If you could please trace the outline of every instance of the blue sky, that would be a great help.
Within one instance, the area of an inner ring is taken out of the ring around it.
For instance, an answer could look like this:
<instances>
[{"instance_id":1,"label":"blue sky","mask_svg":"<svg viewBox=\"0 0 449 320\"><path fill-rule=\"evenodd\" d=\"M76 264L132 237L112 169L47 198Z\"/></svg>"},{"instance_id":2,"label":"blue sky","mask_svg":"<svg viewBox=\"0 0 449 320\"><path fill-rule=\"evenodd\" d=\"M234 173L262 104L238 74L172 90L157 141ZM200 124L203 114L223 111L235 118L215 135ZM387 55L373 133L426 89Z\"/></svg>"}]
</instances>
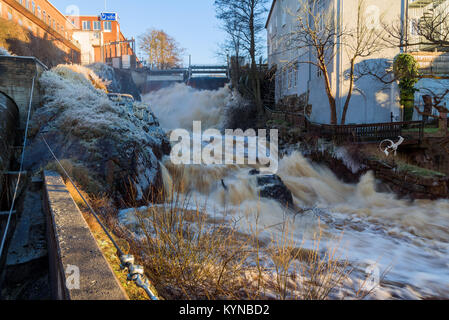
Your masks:
<instances>
[{"instance_id":1,"label":"blue sky","mask_svg":"<svg viewBox=\"0 0 449 320\"><path fill-rule=\"evenodd\" d=\"M126 37L130 38L134 36L136 40L147 28L155 28L162 29L177 40L182 47L186 49L185 62L188 63L188 55L192 54L192 64L210 64L220 62L216 55L218 45L225 36L219 27L219 22L215 17L213 0L107 0L107 11L118 12L122 31ZM66 13L66 8L71 5L78 5L81 15L97 15L104 10L105 4L104 0L50 0L62 13Z\"/></svg>"}]
</instances>

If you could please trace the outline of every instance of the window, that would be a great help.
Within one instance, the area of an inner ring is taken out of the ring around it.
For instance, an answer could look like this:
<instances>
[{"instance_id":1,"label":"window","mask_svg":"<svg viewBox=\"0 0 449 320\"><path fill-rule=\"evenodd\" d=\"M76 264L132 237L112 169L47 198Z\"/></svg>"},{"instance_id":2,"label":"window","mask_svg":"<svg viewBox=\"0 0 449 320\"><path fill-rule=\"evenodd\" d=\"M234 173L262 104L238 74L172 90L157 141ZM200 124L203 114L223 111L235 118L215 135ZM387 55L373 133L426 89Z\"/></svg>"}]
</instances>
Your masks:
<instances>
[{"instance_id":1,"label":"window","mask_svg":"<svg viewBox=\"0 0 449 320\"><path fill-rule=\"evenodd\" d=\"M43 12L43 21L46 22L47 17L45 9Z\"/></svg>"},{"instance_id":2,"label":"window","mask_svg":"<svg viewBox=\"0 0 449 320\"><path fill-rule=\"evenodd\" d=\"M91 30L91 22L89 21L83 21L83 30Z\"/></svg>"},{"instance_id":3,"label":"window","mask_svg":"<svg viewBox=\"0 0 449 320\"><path fill-rule=\"evenodd\" d=\"M32 10L33 14L37 13L35 11L36 7L35 9L35 3L36 2L32 1Z\"/></svg>"},{"instance_id":4,"label":"window","mask_svg":"<svg viewBox=\"0 0 449 320\"><path fill-rule=\"evenodd\" d=\"M30 7L30 2L31 1L27 0L25 2L25 6L29 11Z\"/></svg>"},{"instance_id":5,"label":"window","mask_svg":"<svg viewBox=\"0 0 449 320\"><path fill-rule=\"evenodd\" d=\"M12 20L13 18L13 14L11 9L8 9L8 20Z\"/></svg>"},{"instance_id":6,"label":"window","mask_svg":"<svg viewBox=\"0 0 449 320\"><path fill-rule=\"evenodd\" d=\"M51 16L49 15L47 15L47 24L50 25L51 23Z\"/></svg>"},{"instance_id":7,"label":"window","mask_svg":"<svg viewBox=\"0 0 449 320\"><path fill-rule=\"evenodd\" d=\"M99 21L94 21L93 24L93 30L99 31L100 29L101 31L101 22Z\"/></svg>"},{"instance_id":8,"label":"window","mask_svg":"<svg viewBox=\"0 0 449 320\"><path fill-rule=\"evenodd\" d=\"M52 21L52 25L53 29L57 29L55 27L55 21L54 18Z\"/></svg>"},{"instance_id":9,"label":"window","mask_svg":"<svg viewBox=\"0 0 449 320\"><path fill-rule=\"evenodd\" d=\"M38 14L38 18L42 19L42 14L40 6L38 6L37 9Z\"/></svg>"},{"instance_id":10,"label":"window","mask_svg":"<svg viewBox=\"0 0 449 320\"><path fill-rule=\"evenodd\" d=\"M2 14L2 4L0 1L0 18Z\"/></svg>"},{"instance_id":11,"label":"window","mask_svg":"<svg viewBox=\"0 0 449 320\"><path fill-rule=\"evenodd\" d=\"M104 31L107 32L111 32L112 30L112 25L111 21L104 21Z\"/></svg>"}]
</instances>

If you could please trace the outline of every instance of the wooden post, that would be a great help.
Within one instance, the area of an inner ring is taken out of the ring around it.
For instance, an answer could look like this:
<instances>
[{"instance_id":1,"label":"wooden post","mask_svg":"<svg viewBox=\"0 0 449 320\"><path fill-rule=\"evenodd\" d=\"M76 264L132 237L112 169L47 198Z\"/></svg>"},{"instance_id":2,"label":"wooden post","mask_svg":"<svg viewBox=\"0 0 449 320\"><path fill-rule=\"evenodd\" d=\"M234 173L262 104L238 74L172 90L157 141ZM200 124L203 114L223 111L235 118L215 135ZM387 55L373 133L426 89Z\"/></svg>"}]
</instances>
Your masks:
<instances>
[{"instance_id":1,"label":"wooden post","mask_svg":"<svg viewBox=\"0 0 449 320\"><path fill-rule=\"evenodd\" d=\"M447 117L447 113L440 113L439 124L439 128L440 134L441 132L443 136L447 136L448 134Z\"/></svg>"}]
</instances>

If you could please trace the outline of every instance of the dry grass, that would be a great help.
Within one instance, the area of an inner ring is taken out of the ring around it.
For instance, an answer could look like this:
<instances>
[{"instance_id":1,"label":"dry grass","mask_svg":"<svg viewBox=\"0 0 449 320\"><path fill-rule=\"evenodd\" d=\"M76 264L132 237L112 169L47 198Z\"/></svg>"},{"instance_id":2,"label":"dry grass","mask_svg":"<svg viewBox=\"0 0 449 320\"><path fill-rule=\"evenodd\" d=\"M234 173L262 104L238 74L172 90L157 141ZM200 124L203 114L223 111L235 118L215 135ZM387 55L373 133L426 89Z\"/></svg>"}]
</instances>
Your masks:
<instances>
[{"instance_id":1,"label":"dry grass","mask_svg":"<svg viewBox=\"0 0 449 320\"><path fill-rule=\"evenodd\" d=\"M143 233L145 236L142 242L143 255L142 259L153 282L160 292L166 297L172 299L232 299L239 298L238 294L243 286L243 279L237 276L244 271L251 251L249 236L245 242L233 227L223 224L207 224L207 215L199 210L193 211L188 209L184 206L176 204L172 206L152 206L147 211L136 214L139 224L139 233Z\"/></svg>"},{"instance_id":2,"label":"dry grass","mask_svg":"<svg viewBox=\"0 0 449 320\"><path fill-rule=\"evenodd\" d=\"M171 194L176 195L171 204L159 205L152 205L143 211L135 211L137 224L131 231L138 236L130 240L134 252L140 252L139 259L145 266L146 272L159 293L167 299L209 300L214 299L282 299L325 300L334 297L334 293L344 286L351 275L352 269L348 261L337 255L338 245L321 250L321 232L316 235L313 250L303 249L294 239L289 225L285 222L281 235L273 236L271 241L265 242L259 240L261 231L257 223L251 225L249 234L242 234L238 229L235 222L220 220L211 220L209 214L199 209L191 210L187 207L188 200L177 196L177 190L183 190L182 186L174 187ZM365 298L357 293L362 291L359 287L350 295L356 298Z\"/></svg>"},{"instance_id":3,"label":"dry grass","mask_svg":"<svg viewBox=\"0 0 449 320\"><path fill-rule=\"evenodd\" d=\"M74 180L77 186L82 186L82 189L85 190L86 194L92 194L96 195L101 194L102 188L94 179L88 169L81 165L75 164L72 160L64 159L59 161L63 167L72 180ZM48 164L45 168L46 170L50 170L58 172L66 181L67 178L64 172L61 168L57 163L58 162L53 161Z\"/></svg>"},{"instance_id":4,"label":"dry grass","mask_svg":"<svg viewBox=\"0 0 449 320\"><path fill-rule=\"evenodd\" d=\"M90 212L76 189L68 180L66 186L72 197L79 208L95 239L104 256L108 262L116 277L128 296L130 300L148 300L148 297L144 290L136 286L136 283L127 281L127 271L120 268L120 260L117 250L96 219ZM113 207L110 200L103 197L91 197L86 193L77 185L77 187L82 195L86 199L96 212L102 214L100 215L107 218L102 220L102 224L111 225L111 221L106 221L114 215L114 211L116 211ZM113 234L113 238L120 247L126 254L131 250L127 241L118 237Z\"/></svg>"},{"instance_id":5,"label":"dry grass","mask_svg":"<svg viewBox=\"0 0 449 320\"><path fill-rule=\"evenodd\" d=\"M134 230L125 230L117 225L117 211L108 199L101 197L88 197L86 193L83 194L108 227L114 231L114 237L124 251L135 255L138 263L144 265L146 273L160 296L168 300L183 299L193 300L242 299L252 300L263 299L275 299L326 300L334 297L334 293L344 286L352 271L348 261L337 256L338 244L322 251L321 232L315 235L313 249L304 249L293 238L291 226L285 222L281 233L273 236L271 241L260 241L260 230L257 218L255 224L251 225L249 235L238 232L237 223L222 219L211 219L209 214L199 209L193 210L188 208L188 199L181 198L177 190L184 189L180 186L173 186L171 194L176 197L164 205L151 205L147 210L136 212L137 225ZM69 182L67 187L80 208L94 236L124 289L132 300L142 300L147 298L144 292L126 280L126 272L119 268L120 263L114 247L93 216L85 209L81 198ZM371 293L361 288L354 288L351 297L362 299Z\"/></svg>"}]
</instances>

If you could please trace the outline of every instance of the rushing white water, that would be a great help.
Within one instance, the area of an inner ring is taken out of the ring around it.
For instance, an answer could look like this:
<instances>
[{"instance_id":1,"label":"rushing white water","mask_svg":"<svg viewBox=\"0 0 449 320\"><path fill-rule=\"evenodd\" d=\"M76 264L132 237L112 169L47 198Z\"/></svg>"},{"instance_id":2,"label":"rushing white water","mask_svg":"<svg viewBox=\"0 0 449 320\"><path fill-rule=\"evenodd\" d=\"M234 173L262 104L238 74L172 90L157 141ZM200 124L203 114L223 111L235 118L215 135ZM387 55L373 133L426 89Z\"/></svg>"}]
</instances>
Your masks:
<instances>
[{"instance_id":1,"label":"rushing white water","mask_svg":"<svg viewBox=\"0 0 449 320\"><path fill-rule=\"evenodd\" d=\"M227 106L234 105L240 103L238 97L233 94L231 90L227 87L214 91L203 90L203 91L196 90L184 84L175 84L175 85L146 95L143 100L150 105L154 113L158 116L162 126L165 130L171 130L180 128L191 129L193 120L202 120L203 129L213 128L216 129L222 129L224 118L224 111Z\"/></svg>"},{"instance_id":2,"label":"rushing white water","mask_svg":"<svg viewBox=\"0 0 449 320\"><path fill-rule=\"evenodd\" d=\"M376 264L382 272L389 270L384 281L373 296L380 299L399 298L407 299L441 297L449 298L449 200L412 202L398 199L392 194L376 192L376 182L371 172L364 176L359 183L354 185L342 183L329 169L312 164L298 152L294 152L280 161L278 174L294 196L294 202L297 208L313 208L301 214L285 208L274 200L259 199L256 178L249 175L250 166L200 165L185 166L183 178L184 192L190 194L199 202L207 199L210 210L216 214L232 212L246 217L241 223L242 231L255 221L255 212L259 223L265 230L261 235L269 238L279 232L275 226L287 219L292 220L295 240L307 247L311 245L313 234L324 227L324 237L329 240L341 237L341 251L352 263L360 265ZM179 127L189 129L193 120L200 120L212 126L217 125L221 122L222 109L231 103L233 98L228 89L211 92L198 92L179 85L150 95L146 97L165 128L172 129ZM172 175L180 169L167 159L164 164L164 184L170 185Z\"/></svg>"}]
</instances>

